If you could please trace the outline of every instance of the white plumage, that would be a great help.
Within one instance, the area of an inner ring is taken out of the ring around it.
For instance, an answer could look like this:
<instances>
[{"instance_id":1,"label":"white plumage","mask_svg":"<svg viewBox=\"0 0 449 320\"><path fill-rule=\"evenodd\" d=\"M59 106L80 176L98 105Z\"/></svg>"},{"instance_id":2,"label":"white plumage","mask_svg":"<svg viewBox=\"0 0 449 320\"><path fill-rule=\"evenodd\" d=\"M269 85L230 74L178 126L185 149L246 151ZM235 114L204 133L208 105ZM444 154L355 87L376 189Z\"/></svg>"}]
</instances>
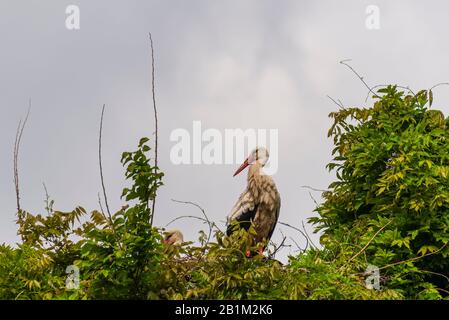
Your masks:
<instances>
[{"instance_id":1,"label":"white plumage","mask_svg":"<svg viewBox=\"0 0 449 320\"><path fill-rule=\"evenodd\" d=\"M230 235L235 229L237 221L240 227L248 230L252 222L256 232L255 242L268 241L271 237L276 225L279 215L281 202L279 193L273 180L270 176L263 173L262 169L268 160L269 156L268 151L264 148L256 148L235 173L234 176L239 173L248 166L247 186L241 195L228 216L228 223L227 234Z\"/></svg>"}]
</instances>

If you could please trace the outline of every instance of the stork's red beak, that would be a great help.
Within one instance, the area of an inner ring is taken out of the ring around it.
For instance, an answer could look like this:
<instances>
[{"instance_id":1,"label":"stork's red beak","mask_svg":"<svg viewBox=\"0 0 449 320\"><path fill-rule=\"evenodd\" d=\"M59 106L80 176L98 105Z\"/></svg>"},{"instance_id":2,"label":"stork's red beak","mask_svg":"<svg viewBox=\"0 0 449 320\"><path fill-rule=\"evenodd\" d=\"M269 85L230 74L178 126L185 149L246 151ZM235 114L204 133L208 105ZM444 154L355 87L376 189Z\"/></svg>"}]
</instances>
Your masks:
<instances>
[{"instance_id":1,"label":"stork's red beak","mask_svg":"<svg viewBox=\"0 0 449 320\"><path fill-rule=\"evenodd\" d=\"M243 163L237 170L234 174L233 177L235 177L237 175L246 168L249 164L249 162L247 158Z\"/></svg>"}]
</instances>

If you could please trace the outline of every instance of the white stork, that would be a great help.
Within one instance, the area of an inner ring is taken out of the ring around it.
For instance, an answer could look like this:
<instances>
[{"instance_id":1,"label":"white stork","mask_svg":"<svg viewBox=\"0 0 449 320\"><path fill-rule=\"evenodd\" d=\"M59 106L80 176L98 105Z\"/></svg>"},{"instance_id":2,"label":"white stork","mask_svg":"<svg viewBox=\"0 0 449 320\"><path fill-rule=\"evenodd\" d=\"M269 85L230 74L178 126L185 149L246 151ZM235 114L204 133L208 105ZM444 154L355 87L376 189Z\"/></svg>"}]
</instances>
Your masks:
<instances>
[{"instance_id":1,"label":"white stork","mask_svg":"<svg viewBox=\"0 0 449 320\"><path fill-rule=\"evenodd\" d=\"M164 232L164 236L163 243L169 245L179 245L183 243L184 241L182 232L176 229L172 229L174 230L169 230Z\"/></svg>"},{"instance_id":2,"label":"white stork","mask_svg":"<svg viewBox=\"0 0 449 320\"><path fill-rule=\"evenodd\" d=\"M247 178L247 186L230 213L227 220L227 236L232 235L236 225L238 225L247 231L252 223L256 232L255 243L269 241L273 233L279 216L281 201L279 193L273 180L269 175L263 173L262 169L269 159L269 152L264 148L260 147L255 149L234 174L235 176L249 166ZM259 248L259 254L262 254L265 248ZM249 258L252 254L247 251L247 255Z\"/></svg>"}]
</instances>

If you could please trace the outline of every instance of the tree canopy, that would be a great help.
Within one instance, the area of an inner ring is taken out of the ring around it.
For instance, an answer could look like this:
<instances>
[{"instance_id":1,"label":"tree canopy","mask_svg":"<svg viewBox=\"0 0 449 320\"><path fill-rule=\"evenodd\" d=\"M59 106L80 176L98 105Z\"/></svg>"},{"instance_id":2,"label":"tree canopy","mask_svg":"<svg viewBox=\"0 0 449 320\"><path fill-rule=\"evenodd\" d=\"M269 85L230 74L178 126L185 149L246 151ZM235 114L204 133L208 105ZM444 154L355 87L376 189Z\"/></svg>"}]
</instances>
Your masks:
<instances>
[{"instance_id":1,"label":"tree canopy","mask_svg":"<svg viewBox=\"0 0 449 320\"><path fill-rule=\"evenodd\" d=\"M128 204L113 214L99 209L88 214L81 206L68 213L54 210L54 202L47 198L45 214L33 214L20 209L17 213L18 232L22 241L16 246L0 245L0 299L449 299L448 257L449 225L449 120L439 111L432 108L433 94L431 90L424 90L417 93L400 91L396 86L387 86L374 93L374 105L369 108L343 108L329 115L334 121L328 135L334 140L333 159L326 168L335 171L336 179L323 194L324 201L315 208L319 216L309 219L321 234L321 247L311 247L291 257L287 265L283 265L274 259L260 256L247 258L245 253L251 245L252 230L236 232L229 237L206 218L210 234L200 230L199 245L189 242L181 245L167 246L162 243L162 229L153 226L151 204L158 188L162 185L163 173L150 161L148 139L141 139L135 152L123 152L122 161L130 186L124 188L122 197ZM380 287L376 289L367 288L366 283L370 266L378 270Z\"/></svg>"}]
</instances>

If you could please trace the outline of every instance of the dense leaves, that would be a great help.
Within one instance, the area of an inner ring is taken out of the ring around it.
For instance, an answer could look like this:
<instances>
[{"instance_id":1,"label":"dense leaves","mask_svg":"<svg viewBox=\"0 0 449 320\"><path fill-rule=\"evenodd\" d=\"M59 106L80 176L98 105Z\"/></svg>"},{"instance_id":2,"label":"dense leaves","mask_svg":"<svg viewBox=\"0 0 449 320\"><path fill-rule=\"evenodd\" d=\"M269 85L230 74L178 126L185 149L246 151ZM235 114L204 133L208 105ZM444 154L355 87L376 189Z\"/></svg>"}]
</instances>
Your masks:
<instances>
[{"instance_id":1,"label":"dense leaves","mask_svg":"<svg viewBox=\"0 0 449 320\"><path fill-rule=\"evenodd\" d=\"M5 299L417 299L435 299L448 298L449 184L449 122L440 111L430 109L434 95L428 91L406 94L390 86L378 90L373 108L346 108L330 114L334 122L328 133L334 140L333 160L327 168L336 172L336 179L323 195L325 201L317 207L318 217L310 219L321 234L321 248L313 247L290 258L284 266L271 255L248 258L245 253L258 251L253 243L254 229L240 230L229 237L208 220L212 236L200 231L199 246L189 242L178 245L165 245L162 240L163 230L153 226L150 204L162 182L163 175L147 156L150 151L147 138L141 139L135 152L123 152L122 161L130 186L123 189L122 198L128 203L112 215L96 209L88 215L81 206L70 212L53 211L54 202L47 199L45 215L36 215L23 211L18 212L18 232L23 241L15 247L0 245L0 298ZM367 288L365 280L372 275L366 271L369 266L378 267L380 288L376 290ZM79 282L75 287L69 286L73 269L79 270Z\"/></svg>"},{"instance_id":2,"label":"dense leaves","mask_svg":"<svg viewBox=\"0 0 449 320\"><path fill-rule=\"evenodd\" d=\"M321 240L325 246L329 241L340 243L353 243L366 248L363 253L371 264L378 266L388 280L386 286L397 288L412 298L429 298L447 296L449 285L448 273L449 265L448 255L449 225L449 129L441 111L430 109L429 95L432 100L434 95L428 91L406 94L398 90L394 85L378 90L379 96L371 109L351 108L343 109L330 115L335 121L328 134L333 137L335 145L333 162L327 167L336 171L337 180L330 185L330 191L324 193L325 201L317 210L321 216L312 220L323 233Z\"/></svg>"}]
</instances>

